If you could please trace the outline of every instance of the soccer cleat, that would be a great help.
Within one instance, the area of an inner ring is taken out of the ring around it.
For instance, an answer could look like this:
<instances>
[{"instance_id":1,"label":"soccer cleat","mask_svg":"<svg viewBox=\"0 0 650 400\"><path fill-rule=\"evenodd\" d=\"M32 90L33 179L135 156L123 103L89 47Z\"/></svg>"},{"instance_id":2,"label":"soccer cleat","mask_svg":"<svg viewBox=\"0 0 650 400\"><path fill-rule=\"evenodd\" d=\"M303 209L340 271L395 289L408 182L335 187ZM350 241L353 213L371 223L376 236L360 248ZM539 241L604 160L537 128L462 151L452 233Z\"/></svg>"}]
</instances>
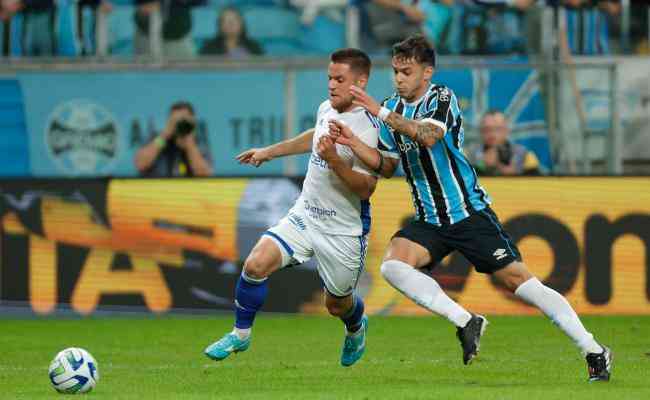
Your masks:
<instances>
[{"instance_id":1,"label":"soccer cleat","mask_svg":"<svg viewBox=\"0 0 650 400\"><path fill-rule=\"evenodd\" d=\"M241 340L236 334L231 332L225 335L218 341L210 345L204 350L204 354L211 359L217 361L223 360L233 353L242 352L248 349L251 340L250 335L248 338Z\"/></svg>"},{"instance_id":2,"label":"soccer cleat","mask_svg":"<svg viewBox=\"0 0 650 400\"><path fill-rule=\"evenodd\" d=\"M368 328L368 320L367 316L363 316L360 331L352 335L346 335L341 356L341 366L347 367L352 365L361 358L364 353L366 345L366 336Z\"/></svg>"},{"instance_id":3,"label":"soccer cleat","mask_svg":"<svg viewBox=\"0 0 650 400\"><path fill-rule=\"evenodd\" d=\"M480 339L483 334L488 323L487 319L480 315L472 314L472 317L465 327L461 328L457 328L457 336L461 344L463 351L463 363L466 365L470 364L474 357L476 357L479 351L480 345Z\"/></svg>"},{"instance_id":4,"label":"soccer cleat","mask_svg":"<svg viewBox=\"0 0 650 400\"><path fill-rule=\"evenodd\" d=\"M589 382L599 381L609 381L612 366L613 358L612 352L608 347L601 345L603 352L599 354L593 353L586 354L586 360L588 364Z\"/></svg>"}]
</instances>

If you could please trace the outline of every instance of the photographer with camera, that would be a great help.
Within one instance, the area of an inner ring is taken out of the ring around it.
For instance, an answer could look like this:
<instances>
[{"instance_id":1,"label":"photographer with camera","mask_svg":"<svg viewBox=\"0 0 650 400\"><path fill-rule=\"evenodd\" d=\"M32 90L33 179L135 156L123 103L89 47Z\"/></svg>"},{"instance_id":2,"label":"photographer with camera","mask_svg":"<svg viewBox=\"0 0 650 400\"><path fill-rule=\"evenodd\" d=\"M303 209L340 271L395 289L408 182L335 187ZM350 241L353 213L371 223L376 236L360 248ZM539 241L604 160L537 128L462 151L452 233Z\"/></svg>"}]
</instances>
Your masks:
<instances>
[{"instance_id":1,"label":"photographer with camera","mask_svg":"<svg viewBox=\"0 0 650 400\"><path fill-rule=\"evenodd\" d=\"M210 162L208 148L203 148L202 143L197 143L196 136L196 129L197 125L193 106L188 102L181 101L173 104L170 109L169 116L165 127L161 133L155 137L138 151L135 157L135 165L141 175L147 176L164 177L210 176L213 172Z\"/></svg>"},{"instance_id":2,"label":"photographer with camera","mask_svg":"<svg viewBox=\"0 0 650 400\"><path fill-rule=\"evenodd\" d=\"M467 157L480 175L537 175L541 173L540 164L535 154L519 144L511 142L509 138L510 128L507 120L502 111L492 110L484 114L481 120L480 129L482 144L467 150Z\"/></svg>"}]
</instances>

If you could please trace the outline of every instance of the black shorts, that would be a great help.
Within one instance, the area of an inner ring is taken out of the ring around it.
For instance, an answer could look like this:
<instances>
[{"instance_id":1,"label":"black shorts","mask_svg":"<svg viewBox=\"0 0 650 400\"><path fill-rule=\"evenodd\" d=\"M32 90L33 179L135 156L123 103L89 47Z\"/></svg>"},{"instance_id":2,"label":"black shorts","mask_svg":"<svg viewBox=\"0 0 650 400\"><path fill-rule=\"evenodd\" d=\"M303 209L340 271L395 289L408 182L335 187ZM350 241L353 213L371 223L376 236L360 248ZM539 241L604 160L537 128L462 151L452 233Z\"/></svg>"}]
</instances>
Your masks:
<instances>
[{"instance_id":1,"label":"black shorts","mask_svg":"<svg viewBox=\"0 0 650 400\"><path fill-rule=\"evenodd\" d=\"M446 256L454 250L459 251L472 263L478 272L487 273L492 273L506 266L515 261L522 261L519 250L508 234L503 229L495 213L489 207L472 214L463 220L452 225L437 226L423 221L416 220L412 221L393 236L401 237L421 245L427 249L431 256L431 265L435 266Z\"/></svg>"}]
</instances>

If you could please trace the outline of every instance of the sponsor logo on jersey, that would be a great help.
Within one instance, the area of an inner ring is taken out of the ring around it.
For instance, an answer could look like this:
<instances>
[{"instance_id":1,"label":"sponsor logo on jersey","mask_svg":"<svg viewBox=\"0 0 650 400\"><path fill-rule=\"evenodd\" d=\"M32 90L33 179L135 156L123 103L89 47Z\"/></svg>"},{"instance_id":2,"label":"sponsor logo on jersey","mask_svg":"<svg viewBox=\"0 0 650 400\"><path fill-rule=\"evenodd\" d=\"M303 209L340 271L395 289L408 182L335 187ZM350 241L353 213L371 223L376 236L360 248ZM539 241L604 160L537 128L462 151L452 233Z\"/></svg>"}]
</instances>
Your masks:
<instances>
[{"instance_id":1,"label":"sponsor logo on jersey","mask_svg":"<svg viewBox=\"0 0 650 400\"><path fill-rule=\"evenodd\" d=\"M311 163L319 167L324 169L328 169L329 168L328 163L324 160L316 153L312 153L310 160Z\"/></svg>"},{"instance_id":2,"label":"sponsor logo on jersey","mask_svg":"<svg viewBox=\"0 0 650 400\"><path fill-rule=\"evenodd\" d=\"M419 148L419 144L416 142L407 142L405 143L399 143L398 145L401 152L407 152L412 150L416 150L416 152Z\"/></svg>"},{"instance_id":3,"label":"sponsor logo on jersey","mask_svg":"<svg viewBox=\"0 0 650 400\"><path fill-rule=\"evenodd\" d=\"M328 209L320 207L310 204L308 200L304 200L304 204L305 210L309 213L312 218L323 219L330 217L334 217L337 215L336 210L332 209Z\"/></svg>"}]
</instances>

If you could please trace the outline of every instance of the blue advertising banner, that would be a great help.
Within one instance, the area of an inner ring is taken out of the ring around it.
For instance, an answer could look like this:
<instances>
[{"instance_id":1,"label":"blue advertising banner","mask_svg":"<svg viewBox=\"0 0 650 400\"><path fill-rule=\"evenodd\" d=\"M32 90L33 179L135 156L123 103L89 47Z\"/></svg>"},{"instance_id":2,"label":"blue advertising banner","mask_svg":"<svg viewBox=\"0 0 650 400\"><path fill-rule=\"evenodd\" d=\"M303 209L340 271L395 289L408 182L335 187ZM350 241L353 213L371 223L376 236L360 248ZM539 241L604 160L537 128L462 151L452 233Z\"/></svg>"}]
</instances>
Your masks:
<instances>
[{"instance_id":1,"label":"blue advertising banner","mask_svg":"<svg viewBox=\"0 0 650 400\"><path fill-rule=\"evenodd\" d=\"M89 73L37 73L20 75L19 80L23 89L30 143L32 173L36 176L64 176L97 175L130 176L138 175L133 161L136 150L164 127L170 106L176 101L185 100L193 104L199 121L199 141L207 143L216 175L230 175L245 172L234 160L234 154L250 146L260 146L282 139L283 89L284 75L280 73L249 71L220 73L131 72ZM264 173L279 174L283 171L281 162L273 161L263 169Z\"/></svg>"},{"instance_id":2,"label":"blue advertising banner","mask_svg":"<svg viewBox=\"0 0 650 400\"><path fill-rule=\"evenodd\" d=\"M199 121L197 138L209 153L216 176L243 175L279 175L289 170L301 175L306 169L307 155L290 161L294 168L286 169L286 159L275 160L257 169L237 164L234 156L248 148L266 146L285 138L285 89L286 73L281 70L246 70L242 71L153 71L19 73L17 80L22 88L32 176L138 176L134 161L135 153L165 126L170 106L181 99L192 103ZM466 132L475 128L482 113L491 108L503 109L513 122L513 132L545 137L544 112L535 72L528 70L447 69L434 74L434 82L448 85L456 93L464 113ZM294 134L313 126L318 105L327 98L327 77L325 69L315 68L297 71L296 76L296 117ZM378 101L393 93L391 71L387 68L374 68L370 80L369 91ZM535 149L542 163L549 164L548 149Z\"/></svg>"}]
</instances>

